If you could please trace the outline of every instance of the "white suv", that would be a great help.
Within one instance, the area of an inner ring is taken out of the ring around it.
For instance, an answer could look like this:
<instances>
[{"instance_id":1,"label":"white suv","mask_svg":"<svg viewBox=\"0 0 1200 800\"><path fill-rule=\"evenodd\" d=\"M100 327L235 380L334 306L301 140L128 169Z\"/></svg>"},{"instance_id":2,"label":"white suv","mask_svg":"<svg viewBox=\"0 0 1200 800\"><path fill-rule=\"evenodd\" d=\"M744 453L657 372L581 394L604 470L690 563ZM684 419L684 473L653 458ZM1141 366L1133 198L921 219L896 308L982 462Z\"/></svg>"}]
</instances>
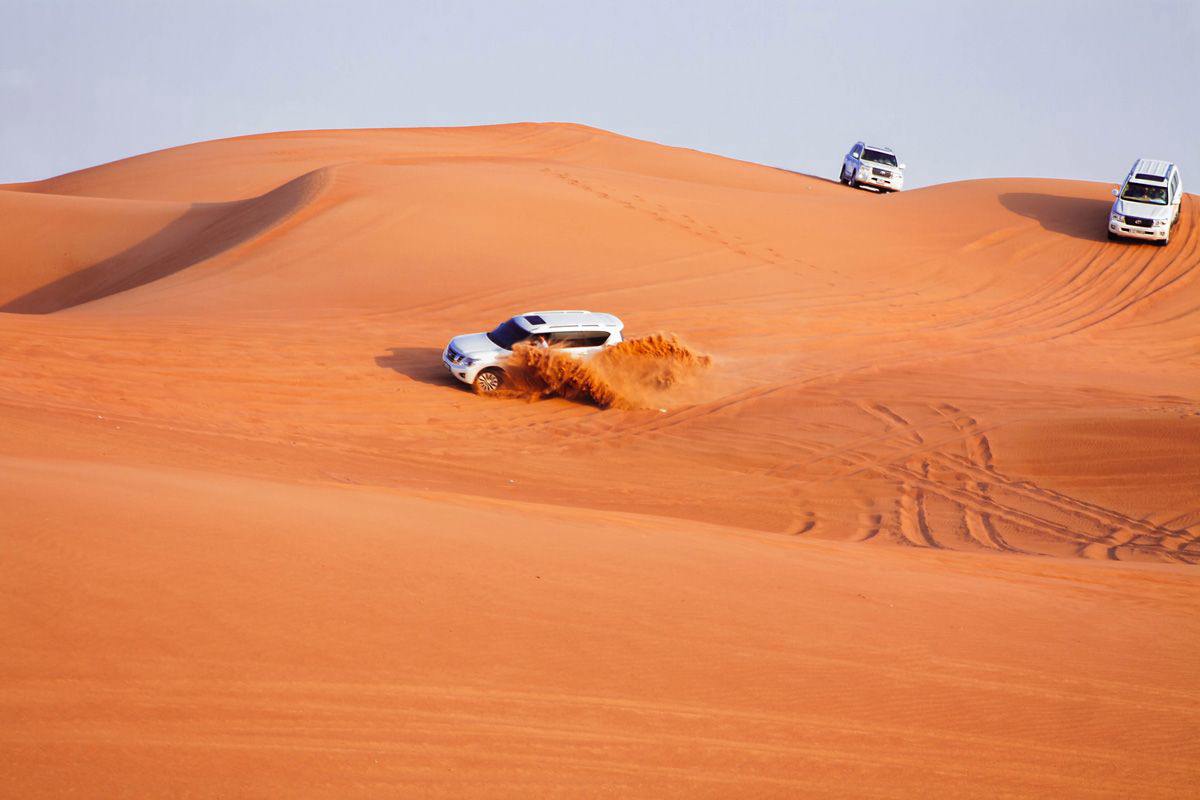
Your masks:
<instances>
[{"instance_id":1,"label":"white suv","mask_svg":"<svg viewBox=\"0 0 1200 800\"><path fill-rule=\"evenodd\" d=\"M844 159L839 177L839 181L852 187L869 186L876 188L881 192L899 191L903 188L905 164L900 163L891 148L867 145L860 141L854 145Z\"/></svg>"},{"instance_id":2,"label":"white suv","mask_svg":"<svg viewBox=\"0 0 1200 800\"><path fill-rule=\"evenodd\" d=\"M509 319L490 332L459 335L453 338L443 352L443 364L456 379L474 387L480 394L489 394L501 388L505 380L505 362L518 342L536 346L558 346L574 357L586 357L622 341L623 323L613 315L580 310L560 310L522 313Z\"/></svg>"},{"instance_id":3,"label":"white suv","mask_svg":"<svg viewBox=\"0 0 1200 800\"><path fill-rule=\"evenodd\" d=\"M1163 247L1169 242L1171 229L1180 218L1183 187L1178 167L1170 162L1139 158L1130 170L1121 187L1112 189L1116 198L1110 211L1107 236L1112 240L1122 237L1150 240Z\"/></svg>"}]
</instances>

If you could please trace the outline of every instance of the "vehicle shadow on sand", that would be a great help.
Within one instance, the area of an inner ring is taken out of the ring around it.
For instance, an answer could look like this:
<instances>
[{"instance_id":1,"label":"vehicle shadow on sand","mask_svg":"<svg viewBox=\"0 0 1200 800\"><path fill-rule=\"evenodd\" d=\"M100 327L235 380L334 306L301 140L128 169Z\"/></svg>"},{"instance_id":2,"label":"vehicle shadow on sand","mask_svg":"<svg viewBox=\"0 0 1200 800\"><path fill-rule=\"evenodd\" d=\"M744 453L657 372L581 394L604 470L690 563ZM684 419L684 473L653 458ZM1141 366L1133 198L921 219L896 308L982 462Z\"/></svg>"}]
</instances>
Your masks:
<instances>
[{"instance_id":1,"label":"vehicle shadow on sand","mask_svg":"<svg viewBox=\"0 0 1200 800\"><path fill-rule=\"evenodd\" d=\"M1107 221L1112 199L1094 199L1031 193L1004 193L999 196L1000 203L1010 211L1037 221L1043 229L1090 241L1107 241Z\"/></svg>"},{"instance_id":2,"label":"vehicle shadow on sand","mask_svg":"<svg viewBox=\"0 0 1200 800\"><path fill-rule=\"evenodd\" d=\"M467 388L464 384L456 380L448 373L441 360L442 353L441 349L429 347L396 347L388 349L388 353L374 357L375 363L381 368L392 370L420 383L450 388Z\"/></svg>"}]
</instances>

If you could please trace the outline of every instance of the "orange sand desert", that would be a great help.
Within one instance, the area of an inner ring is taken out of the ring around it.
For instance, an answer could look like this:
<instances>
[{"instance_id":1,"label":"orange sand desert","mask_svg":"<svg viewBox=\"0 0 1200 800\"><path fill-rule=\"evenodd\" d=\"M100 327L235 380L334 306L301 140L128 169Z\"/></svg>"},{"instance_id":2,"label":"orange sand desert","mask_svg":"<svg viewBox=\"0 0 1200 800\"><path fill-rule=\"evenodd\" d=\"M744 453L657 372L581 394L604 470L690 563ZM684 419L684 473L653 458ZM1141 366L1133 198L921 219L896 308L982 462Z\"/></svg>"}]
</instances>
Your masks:
<instances>
[{"instance_id":1,"label":"orange sand desert","mask_svg":"<svg viewBox=\"0 0 1200 800\"><path fill-rule=\"evenodd\" d=\"M1104 240L1109 184L1039 179L972 180L882 196L808 176L560 123L468 128L280 133L194 144L0 190L0 681L0 794L9 797L1186 797L1200 785L1200 205L1190 195L1169 248ZM439 353L451 335L489 328L514 312L581 307L620 315L629 337L670 332L713 360L703 377L647 407L621 411L565 399L478 398L446 375Z\"/></svg>"}]
</instances>

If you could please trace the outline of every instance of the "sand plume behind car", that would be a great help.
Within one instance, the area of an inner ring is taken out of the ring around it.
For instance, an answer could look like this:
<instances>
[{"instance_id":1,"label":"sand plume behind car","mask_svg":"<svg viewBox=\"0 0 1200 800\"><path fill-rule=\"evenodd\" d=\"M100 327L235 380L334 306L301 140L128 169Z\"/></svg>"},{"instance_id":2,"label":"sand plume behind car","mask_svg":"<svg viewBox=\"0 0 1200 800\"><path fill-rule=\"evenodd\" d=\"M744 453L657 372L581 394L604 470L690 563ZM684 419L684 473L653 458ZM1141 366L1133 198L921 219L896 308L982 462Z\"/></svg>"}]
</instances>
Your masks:
<instances>
[{"instance_id":1,"label":"sand plume behind car","mask_svg":"<svg viewBox=\"0 0 1200 800\"><path fill-rule=\"evenodd\" d=\"M535 399L554 396L591 402L602 407L624 409L655 408L694 398L698 384L711 365L711 357L689 348L676 335L659 333L629 338L586 359L574 358L565 348L518 345L507 365L509 381L506 385L510 393Z\"/></svg>"}]
</instances>

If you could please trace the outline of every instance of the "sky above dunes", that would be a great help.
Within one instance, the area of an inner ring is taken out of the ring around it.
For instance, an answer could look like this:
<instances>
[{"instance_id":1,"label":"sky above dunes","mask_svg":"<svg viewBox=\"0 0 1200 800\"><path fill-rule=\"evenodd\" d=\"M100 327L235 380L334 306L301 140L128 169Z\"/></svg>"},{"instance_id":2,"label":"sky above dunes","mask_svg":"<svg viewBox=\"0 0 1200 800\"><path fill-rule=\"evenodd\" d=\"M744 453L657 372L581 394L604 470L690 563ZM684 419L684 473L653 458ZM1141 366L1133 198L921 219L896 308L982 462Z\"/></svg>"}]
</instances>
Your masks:
<instances>
[{"instance_id":1,"label":"sky above dunes","mask_svg":"<svg viewBox=\"0 0 1200 800\"><path fill-rule=\"evenodd\" d=\"M1137 155L1171 159L1200 187L1200 4L1192 0L1149 2L908 2L904 3L706 2L256 2L51 2L0 0L0 182L38 179L140 153L206 139L288 129L465 125L525 121L575 121L642 138L832 177L849 145L859 138L894 147L909 166L909 186L990 176L1038 176L1117 181Z\"/></svg>"}]
</instances>

